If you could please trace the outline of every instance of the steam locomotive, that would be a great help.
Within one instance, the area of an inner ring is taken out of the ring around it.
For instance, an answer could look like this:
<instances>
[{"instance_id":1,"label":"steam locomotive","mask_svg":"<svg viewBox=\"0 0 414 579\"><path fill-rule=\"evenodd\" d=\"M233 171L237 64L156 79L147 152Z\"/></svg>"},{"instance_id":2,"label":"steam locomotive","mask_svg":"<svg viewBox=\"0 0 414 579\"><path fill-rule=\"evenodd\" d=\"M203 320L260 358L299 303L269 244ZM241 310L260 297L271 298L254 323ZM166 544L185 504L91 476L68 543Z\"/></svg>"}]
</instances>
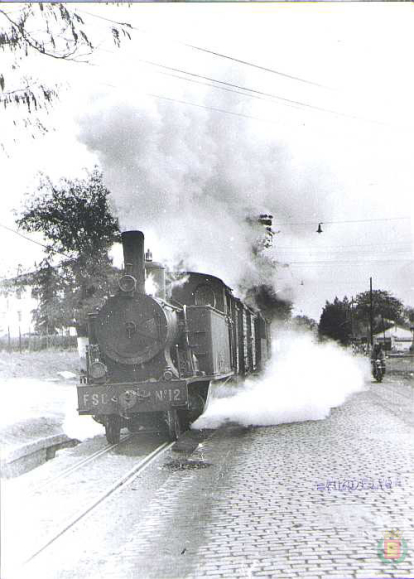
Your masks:
<instances>
[{"instance_id":1,"label":"steam locomotive","mask_svg":"<svg viewBox=\"0 0 414 579\"><path fill-rule=\"evenodd\" d=\"M122 234L125 273L119 278L117 294L109 297L101 309L89 314L86 375L82 383L77 386L79 415L91 415L104 426L108 443L119 442L121 429L127 427L131 433L143 428L156 418L165 424L170 440L174 440L205 410L212 385L229 380L236 380L261 370L270 354L269 327L264 317L234 296L231 289L220 279L209 274L187 272L181 283L166 283L165 267L152 261L150 253L144 254L144 234L139 231L127 231ZM152 296L145 292L145 283L149 276L155 288Z\"/></svg>"}]
</instances>

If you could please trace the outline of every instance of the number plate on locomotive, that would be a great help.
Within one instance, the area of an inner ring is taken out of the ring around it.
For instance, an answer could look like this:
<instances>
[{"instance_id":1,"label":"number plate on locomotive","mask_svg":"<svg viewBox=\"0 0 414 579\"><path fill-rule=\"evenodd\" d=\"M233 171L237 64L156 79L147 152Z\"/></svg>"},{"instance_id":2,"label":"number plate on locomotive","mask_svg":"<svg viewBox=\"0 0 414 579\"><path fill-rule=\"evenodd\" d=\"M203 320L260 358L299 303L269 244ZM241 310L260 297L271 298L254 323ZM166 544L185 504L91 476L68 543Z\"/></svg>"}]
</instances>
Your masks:
<instances>
[{"instance_id":1,"label":"number plate on locomotive","mask_svg":"<svg viewBox=\"0 0 414 579\"><path fill-rule=\"evenodd\" d=\"M121 412L133 413L138 412L164 411L176 407L186 407L188 402L187 382L183 381L168 382L124 384L114 384L102 386L77 385L78 395L79 412L90 414L109 414Z\"/></svg>"}]
</instances>

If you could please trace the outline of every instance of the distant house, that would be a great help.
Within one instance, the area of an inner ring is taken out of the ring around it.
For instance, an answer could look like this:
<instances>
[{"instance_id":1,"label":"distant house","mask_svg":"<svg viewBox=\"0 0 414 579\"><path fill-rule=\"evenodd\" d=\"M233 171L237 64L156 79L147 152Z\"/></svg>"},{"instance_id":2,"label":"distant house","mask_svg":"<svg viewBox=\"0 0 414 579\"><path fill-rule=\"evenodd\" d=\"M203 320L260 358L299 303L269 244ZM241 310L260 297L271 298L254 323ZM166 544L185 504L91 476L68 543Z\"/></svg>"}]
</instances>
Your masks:
<instances>
[{"instance_id":1,"label":"distant house","mask_svg":"<svg viewBox=\"0 0 414 579\"><path fill-rule=\"evenodd\" d=\"M33 327L32 312L37 306L37 300L31 297L31 293L30 288L20 288L16 290L0 293L0 336L5 336L16 337L28 333L33 332Z\"/></svg>"},{"instance_id":2,"label":"distant house","mask_svg":"<svg viewBox=\"0 0 414 579\"><path fill-rule=\"evenodd\" d=\"M382 344L386 350L403 351L409 351L413 344L413 331L400 325L394 324L394 325L385 330L374 335L374 343Z\"/></svg>"}]
</instances>

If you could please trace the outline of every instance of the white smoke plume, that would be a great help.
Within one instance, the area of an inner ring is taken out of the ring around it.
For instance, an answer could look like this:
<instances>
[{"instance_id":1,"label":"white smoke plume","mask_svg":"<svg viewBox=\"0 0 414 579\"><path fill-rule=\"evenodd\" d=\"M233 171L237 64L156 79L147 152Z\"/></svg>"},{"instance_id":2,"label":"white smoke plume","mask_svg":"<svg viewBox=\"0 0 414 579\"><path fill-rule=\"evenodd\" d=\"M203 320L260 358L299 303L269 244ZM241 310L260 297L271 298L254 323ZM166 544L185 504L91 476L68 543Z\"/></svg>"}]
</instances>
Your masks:
<instances>
[{"instance_id":1,"label":"white smoke plume","mask_svg":"<svg viewBox=\"0 0 414 579\"><path fill-rule=\"evenodd\" d=\"M155 295L159 289L157 284L153 275L150 274L146 276L145 283L145 290L146 294L151 295Z\"/></svg>"},{"instance_id":2,"label":"white smoke plume","mask_svg":"<svg viewBox=\"0 0 414 579\"><path fill-rule=\"evenodd\" d=\"M77 407L77 393L74 388L71 395L66 404L64 421L62 427L65 434L70 438L82 441L98 436L102 436L104 433L104 427L93 420L92 416L88 415L79 415L76 409Z\"/></svg>"},{"instance_id":3,"label":"white smoke plume","mask_svg":"<svg viewBox=\"0 0 414 579\"><path fill-rule=\"evenodd\" d=\"M238 387L219 387L212 399L206 411L193 425L194 429L216 428L227 422L235 422L245 426L264 426L323 419L329 416L331 409L342 405L349 396L364 389L364 383L369 377L370 368L367 359L354 356L333 343L318 344L312 335L287 331L274 337L272 359L261 378L249 379Z\"/></svg>"},{"instance_id":4,"label":"white smoke plume","mask_svg":"<svg viewBox=\"0 0 414 579\"><path fill-rule=\"evenodd\" d=\"M104 176L123 229L143 229L156 260L169 263L184 262L186 269L214 274L236 289L262 283L276 284L277 269L266 267L252 256L252 249L263 230L253 219L263 212L275 215L275 229L279 220L297 220L306 215L306 219L321 215L320 208L324 193L319 176L318 197L310 192L317 189L312 184L311 170L305 170L300 180L292 167L288 149L281 138L268 137L265 130L257 135L257 123L254 127L245 119L234 118L211 111L176 105L138 96L132 101L119 97L106 97L95 101L88 114L81 119L80 139L89 149L97 154L104 171ZM229 108L228 96L220 98L215 95L214 106ZM284 289L278 284L279 292Z\"/></svg>"}]
</instances>

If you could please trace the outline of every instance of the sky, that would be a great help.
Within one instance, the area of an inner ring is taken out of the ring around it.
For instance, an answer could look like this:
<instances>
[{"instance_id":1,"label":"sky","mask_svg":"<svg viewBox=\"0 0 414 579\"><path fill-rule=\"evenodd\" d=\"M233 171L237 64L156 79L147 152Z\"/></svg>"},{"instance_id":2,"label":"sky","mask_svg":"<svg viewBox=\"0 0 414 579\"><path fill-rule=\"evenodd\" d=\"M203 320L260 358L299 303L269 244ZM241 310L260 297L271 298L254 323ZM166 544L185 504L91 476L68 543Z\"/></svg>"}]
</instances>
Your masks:
<instances>
[{"instance_id":1,"label":"sky","mask_svg":"<svg viewBox=\"0 0 414 579\"><path fill-rule=\"evenodd\" d=\"M280 296L292 300L295 314L304 314L318 320L325 302L367 291L372 277L374 289L387 290L408 305L414 306L414 145L414 83L412 69L414 11L409 3L258 3L225 4L146 3L129 6L67 5L79 9L98 48L85 64L65 63L31 57L22 65L43 80L62 82L61 98L44 121L52 129L47 136L31 138L28 132L14 127L11 109L0 113L1 137L6 149L0 155L2 184L0 224L15 229L13 209L19 211L26 193L35 193L39 170L57 179L80 176L97 163L102 169L122 229L143 229L155 259L173 264L183 260L188 269L208 272L220 277L240 295L248 284L271 283ZM0 275L14 275L19 264L30 270L41 257L41 247L0 227L0 242L3 248ZM250 248L259 232L249 224L260 212L274 215L273 247L267 250L265 264L252 261ZM105 18L130 22L132 40L125 40L119 50L109 40ZM35 242L42 238L26 235ZM320 222L323 233L316 233Z\"/></svg>"}]
</instances>

